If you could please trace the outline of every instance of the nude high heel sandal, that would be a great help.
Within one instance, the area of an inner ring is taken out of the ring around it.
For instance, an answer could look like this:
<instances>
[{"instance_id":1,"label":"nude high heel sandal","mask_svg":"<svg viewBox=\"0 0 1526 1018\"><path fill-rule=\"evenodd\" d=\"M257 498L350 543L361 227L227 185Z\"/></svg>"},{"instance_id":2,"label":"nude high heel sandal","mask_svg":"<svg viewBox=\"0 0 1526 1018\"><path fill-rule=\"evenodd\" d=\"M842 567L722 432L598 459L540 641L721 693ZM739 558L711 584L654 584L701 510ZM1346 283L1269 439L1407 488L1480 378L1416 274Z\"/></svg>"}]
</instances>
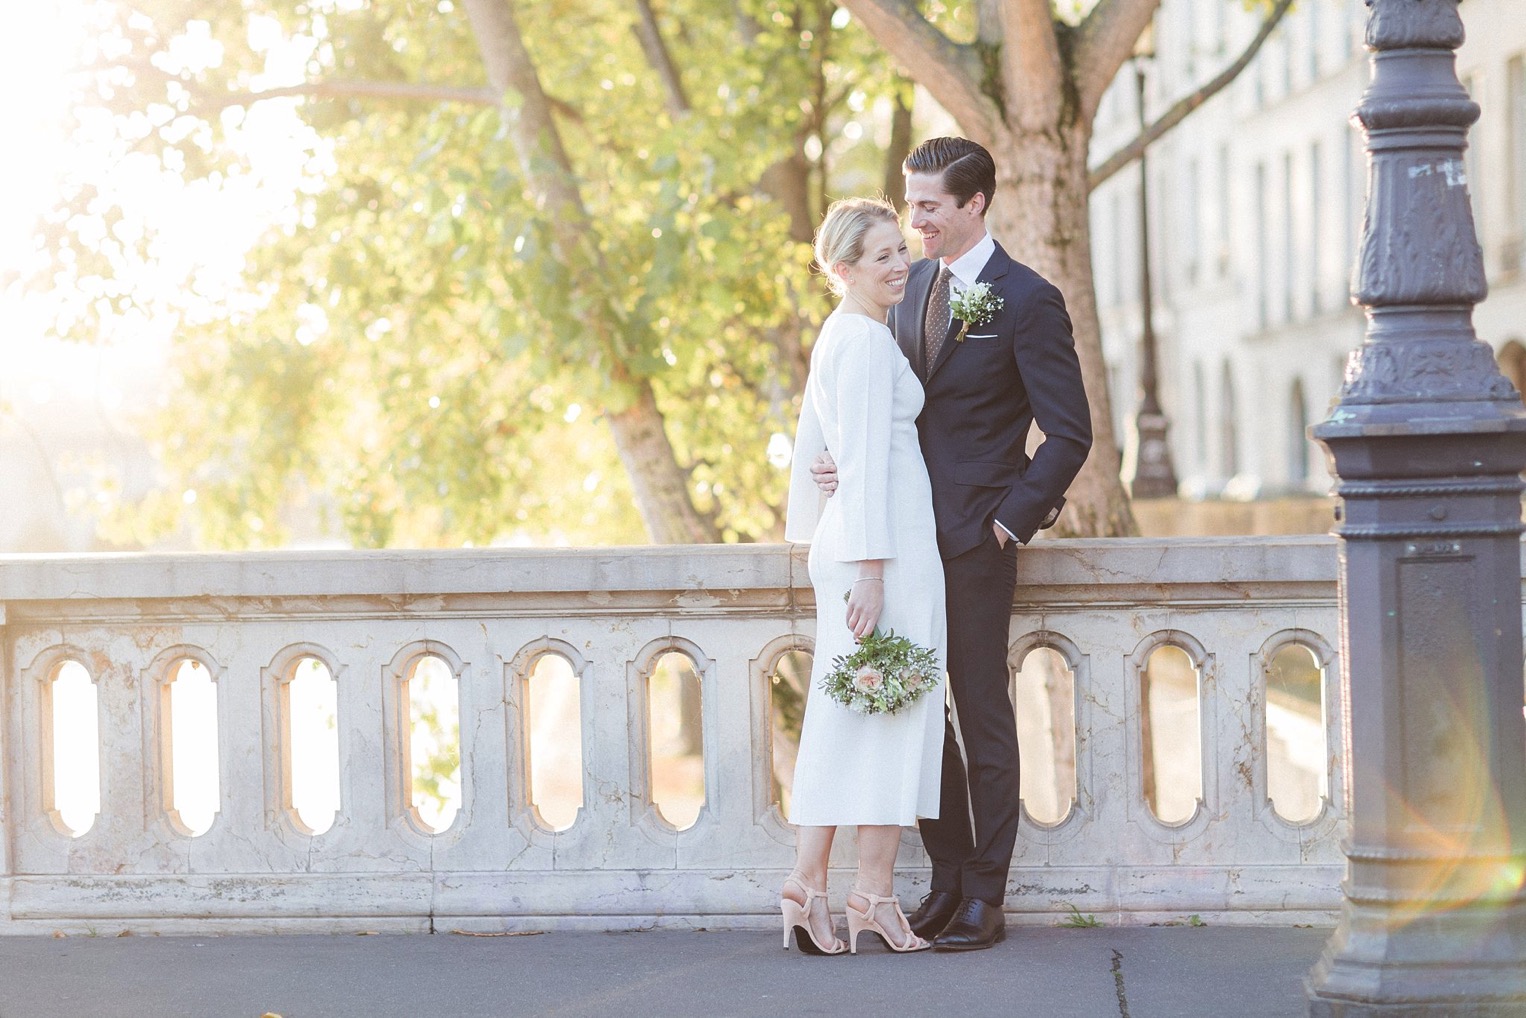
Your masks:
<instances>
[{"instance_id":1,"label":"nude high heel sandal","mask_svg":"<svg viewBox=\"0 0 1526 1018\"><path fill-rule=\"evenodd\" d=\"M834 936L830 945L825 946L818 942L810 923L810 915L815 899L821 899L826 908L826 893L809 887L794 873L785 879L786 884L792 883L804 893L806 901L802 904L782 895L780 900L783 922L783 949L788 950L793 932L796 945L802 953L821 956L837 955L847 952L847 946Z\"/></svg>"},{"instance_id":2,"label":"nude high heel sandal","mask_svg":"<svg viewBox=\"0 0 1526 1018\"><path fill-rule=\"evenodd\" d=\"M859 933L866 931L878 935L888 949L896 953L909 953L927 950L933 946L930 942L911 933L909 922L902 911L898 898L894 896L880 896L867 893L855 888L853 894L865 899L869 902L868 908L861 912L849 902L846 906L849 928L849 951L856 955L856 943ZM902 946L897 946L876 916L876 909L883 904L893 904L900 928L906 939Z\"/></svg>"}]
</instances>

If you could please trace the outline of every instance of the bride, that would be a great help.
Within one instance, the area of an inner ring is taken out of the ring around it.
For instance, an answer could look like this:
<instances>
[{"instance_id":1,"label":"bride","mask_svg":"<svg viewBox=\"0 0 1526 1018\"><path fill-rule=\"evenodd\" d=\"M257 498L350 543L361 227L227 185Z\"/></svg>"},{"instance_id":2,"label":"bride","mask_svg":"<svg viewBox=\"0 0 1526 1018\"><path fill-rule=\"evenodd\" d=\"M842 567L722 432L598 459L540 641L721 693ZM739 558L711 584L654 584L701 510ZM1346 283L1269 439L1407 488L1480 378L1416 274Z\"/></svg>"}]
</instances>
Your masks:
<instances>
[{"instance_id":1,"label":"bride","mask_svg":"<svg viewBox=\"0 0 1526 1018\"><path fill-rule=\"evenodd\" d=\"M945 651L945 607L942 562L937 548L930 485L914 425L925 399L921 385L885 323L889 309L902 300L910 262L897 215L889 203L848 198L831 205L815 238L815 256L841 300L815 342L794 450L786 531L787 540L810 542L809 565L817 612L814 664L792 789L790 820L798 827L796 863L780 894L786 950L792 937L806 954L837 954L856 949L859 932L874 932L895 952L924 950L931 944L912 933L894 892L894 865L902 828L938 814L944 695L924 696L896 714L861 715L824 696L818 688L834 657L852 653L856 642L881 626L935 651L941 675ZM857 876L846 900L850 944L839 941L826 899L828 857L838 825L857 826ZM831 451L840 479L835 495L824 501L810 474L810 464L821 450Z\"/></svg>"}]
</instances>

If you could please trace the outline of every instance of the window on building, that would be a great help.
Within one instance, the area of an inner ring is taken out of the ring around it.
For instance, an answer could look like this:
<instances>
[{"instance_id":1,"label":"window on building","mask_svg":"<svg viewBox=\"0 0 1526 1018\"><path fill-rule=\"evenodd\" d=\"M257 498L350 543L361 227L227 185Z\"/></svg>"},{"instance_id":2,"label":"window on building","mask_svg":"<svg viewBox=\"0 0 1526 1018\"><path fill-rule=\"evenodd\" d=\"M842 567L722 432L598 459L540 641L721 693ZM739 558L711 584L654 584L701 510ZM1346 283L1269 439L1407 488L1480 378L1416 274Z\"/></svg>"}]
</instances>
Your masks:
<instances>
[{"instance_id":1,"label":"window on building","mask_svg":"<svg viewBox=\"0 0 1526 1018\"><path fill-rule=\"evenodd\" d=\"M1501 270L1507 273L1518 271L1522 263L1523 234L1526 230L1526 58L1518 54L1508 61L1506 111L1507 118L1506 169L1507 202L1506 217L1506 235L1501 246Z\"/></svg>"},{"instance_id":2,"label":"window on building","mask_svg":"<svg viewBox=\"0 0 1526 1018\"><path fill-rule=\"evenodd\" d=\"M1305 8L1307 72L1311 84L1319 80L1321 67L1320 54L1321 31L1320 16L1321 7L1324 0L1308 0Z\"/></svg>"},{"instance_id":3,"label":"window on building","mask_svg":"<svg viewBox=\"0 0 1526 1018\"><path fill-rule=\"evenodd\" d=\"M1127 242L1124 227L1123 187L1114 190L1111 201L1112 245L1110 261L1111 290L1112 300L1115 305L1120 304L1126 299L1127 287L1124 279L1125 263L1123 250Z\"/></svg>"},{"instance_id":4,"label":"window on building","mask_svg":"<svg viewBox=\"0 0 1526 1018\"><path fill-rule=\"evenodd\" d=\"M1273 48L1274 40L1269 40L1255 56L1252 66L1248 69L1251 75L1253 92L1253 108L1259 110L1264 107L1266 98L1266 79L1270 71L1270 65L1273 58L1269 52Z\"/></svg>"},{"instance_id":5,"label":"window on building","mask_svg":"<svg viewBox=\"0 0 1526 1018\"><path fill-rule=\"evenodd\" d=\"M1322 312L1321 292L1324 278L1322 232L1324 216L1322 205L1323 180L1321 143L1317 140L1311 143L1309 164L1310 170L1309 182L1308 221L1309 250L1308 261L1310 305L1310 314L1316 316Z\"/></svg>"},{"instance_id":6,"label":"window on building","mask_svg":"<svg viewBox=\"0 0 1526 1018\"><path fill-rule=\"evenodd\" d=\"M1269 313L1266 274L1269 264L1267 248L1267 226L1266 203L1268 196L1266 164L1258 161L1254 171L1255 199L1253 203L1255 220L1254 242L1255 248L1255 264L1253 272L1257 303L1256 320L1259 330L1265 330L1268 325Z\"/></svg>"},{"instance_id":7,"label":"window on building","mask_svg":"<svg viewBox=\"0 0 1526 1018\"><path fill-rule=\"evenodd\" d=\"M1110 203L1105 197L1094 193L1089 204L1090 237L1092 253L1094 286L1099 309L1110 305L1109 259L1103 256L1111 247L1110 225L1108 221Z\"/></svg>"},{"instance_id":8,"label":"window on building","mask_svg":"<svg viewBox=\"0 0 1526 1018\"><path fill-rule=\"evenodd\" d=\"M1294 165L1292 152L1285 152L1282 159L1281 230L1282 322L1292 322L1294 318L1295 263L1296 259L1294 221L1296 208L1293 195L1294 175Z\"/></svg>"},{"instance_id":9,"label":"window on building","mask_svg":"<svg viewBox=\"0 0 1526 1018\"><path fill-rule=\"evenodd\" d=\"M1185 74L1189 84L1196 81L1196 58L1198 53L1197 6L1195 0L1184 0L1181 13L1185 53Z\"/></svg>"},{"instance_id":10,"label":"window on building","mask_svg":"<svg viewBox=\"0 0 1526 1018\"><path fill-rule=\"evenodd\" d=\"M1114 196L1114 221L1116 225L1115 248L1113 253L1119 303L1125 303L1136 298L1138 290L1137 260L1138 228L1138 184L1136 179L1131 187L1118 189Z\"/></svg>"},{"instance_id":11,"label":"window on building","mask_svg":"<svg viewBox=\"0 0 1526 1018\"><path fill-rule=\"evenodd\" d=\"M1222 368L1220 399L1220 473L1227 480L1240 473L1238 450L1237 405L1232 367L1226 359Z\"/></svg>"},{"instance_id":12,"label":"window on building","mask_svg":"<svg viewBox=\"0 0 1526 1018\"><path fill-rule=\"evenodd\" d=\"M1216 245L1217 274L1221 279L1228 274L1231 262L1230 252L1231 220L1231 195L1230 152L1227 144L1221 144L1218 151L1217 168L1218 183L1217 194L1218 199Z\"/></svg>"},{"instance_id":13,"label":"window on building","mask_svg":"<svg viewBox=\"0 0 1526 1018\"><path fill-rule=\"evenodd\" d=\"M1184 265L1188 288L1197 287L1200 258L1200 166L1198 157L1194 155L1188 161L1186 172L1186 199L1183 207L1184 219L1182 232Z\"/></svg>"},{"instance_id":14,"label":"window on building","mask_svg":"<svg viewBox=\"0 0 1526 1018\"><path fill-rule=\"evenodd\" d=\"M1293 26L1285 19L1278 28L1280 39L1280 98L1286 97L1293 92L1293 70L1295 59L1296 41Z\"/></svg>"},{"instance_id":15,"label":"window on building","mask_svg":"<svg viewBox=\"0 0 1526 1018\"><path fill-rule=\"evenodd\" d=\"M1126 404L1130 398L1131 389L1126 389L1123 385L1123 365L1116 360L1107 364L1106 369L1109 393L1113 395L1111 402L1115 435L1122 435L1126 433L1125 422L1131 416L1130 409Z\"/></svg>"},{"instance_id":16,"label":"window on building","mask_svg":"<svg viewBox=\"0 0 1526 1018\"><path fill-rule=\"evenodd\" d=\"M1301 378L1293 381L1290 394L1289 417L1289 428L1287 436L1287 478L1289 486L1295 488L1304 486L1308 480L1309 462L1309 443L1306 433L1308 422L1307 407Z\"/></svg>"},{"instance_id":17,"label":"window on building","mask_svg":"<svg viewBox=\"0 0 1526 1018\"><path fill-rule=\"evenodd\" d=\"M1201 361L1193 361L1193 406L1194 460L1197 470L1205 475L1209 469L1208 434L1207 424L1209 415L1204 366Z\"/></svg>"},{"instance_id":18,"label":"window on building","mask_svg":"<svg viewBox=\"0 0 1526 1018\"><path fill-rule=\"evenodd\" d=\"M1150 236L1146 242L1150 245L1149 250L1152 281L1158 301L1168 301L1172 293L1175 267L1180 261L1173 247L1173 230L1163 228L1163 224L1175 221L1175 216L1170 216L1168 202L1175 189L1171 176L1163 160L1157 160L1151 164L1149 203Z\"/></svg>"}]
</instances>

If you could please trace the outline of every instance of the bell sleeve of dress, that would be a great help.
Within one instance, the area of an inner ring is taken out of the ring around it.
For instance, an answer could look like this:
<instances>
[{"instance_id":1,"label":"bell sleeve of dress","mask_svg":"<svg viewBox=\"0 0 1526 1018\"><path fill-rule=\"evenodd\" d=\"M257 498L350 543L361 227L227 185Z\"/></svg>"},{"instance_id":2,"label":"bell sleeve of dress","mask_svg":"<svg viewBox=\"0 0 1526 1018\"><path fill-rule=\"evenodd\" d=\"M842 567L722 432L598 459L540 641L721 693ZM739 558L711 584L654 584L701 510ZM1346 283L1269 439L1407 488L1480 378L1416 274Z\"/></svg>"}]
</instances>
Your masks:
<instances>
[{"instance_id":1,"label":"bell sleeve of dress","mask_svg":"<svg viewBox=\"0 0 1526 1018\"><path fill-rule=\"evenodd\" d=\"M834 405L838 437L837 448L831 450L838 468L839 486L833 498L841 501L837 509L838 540L834 542L835 559L846 562L895 557L890 470L892 426L892 406L896 363L900 358L888 331L874 329L868 319L857 319L861 326L845 332L826 365L825 390Z\"/></svg>"},{"instance_id":2,"label":"bell sleeve of dress","mask_svg":"<svg viewBox=\"0 0 1526 1018\"><path fill-rule=\"evenodd\" d=\"M810 468L813 461L826 447L819 415L816 410L814 397L815 377L808 379L802 403L791 459L791 473L786 512L785 540L793 542L808 543L812 541L826 498L813 479Z\"/></svg>"}]
</instances>

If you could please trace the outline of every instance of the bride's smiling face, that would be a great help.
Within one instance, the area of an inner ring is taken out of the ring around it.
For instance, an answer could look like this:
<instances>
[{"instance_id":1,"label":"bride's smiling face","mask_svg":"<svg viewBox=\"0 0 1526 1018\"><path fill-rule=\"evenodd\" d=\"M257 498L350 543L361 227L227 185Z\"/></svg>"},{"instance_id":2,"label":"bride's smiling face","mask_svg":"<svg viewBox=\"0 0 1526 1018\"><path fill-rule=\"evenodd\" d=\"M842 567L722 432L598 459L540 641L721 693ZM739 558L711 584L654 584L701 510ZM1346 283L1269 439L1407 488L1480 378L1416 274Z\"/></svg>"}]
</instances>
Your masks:
<instances>
[{"instance_id":1,"label":"bride's smiling face","mask_svg":"<svg viewBox=\"0 0 1526 1018\"><path fill-rule=\"evenodd\" d=\"M910 263L908 249L898 224L890 221L879 221L864 235L863 254L854 264L841 266L839 274L844 280L847 295L867 309L885 310L903 300Z\"/></svg>"}]
</instances>

